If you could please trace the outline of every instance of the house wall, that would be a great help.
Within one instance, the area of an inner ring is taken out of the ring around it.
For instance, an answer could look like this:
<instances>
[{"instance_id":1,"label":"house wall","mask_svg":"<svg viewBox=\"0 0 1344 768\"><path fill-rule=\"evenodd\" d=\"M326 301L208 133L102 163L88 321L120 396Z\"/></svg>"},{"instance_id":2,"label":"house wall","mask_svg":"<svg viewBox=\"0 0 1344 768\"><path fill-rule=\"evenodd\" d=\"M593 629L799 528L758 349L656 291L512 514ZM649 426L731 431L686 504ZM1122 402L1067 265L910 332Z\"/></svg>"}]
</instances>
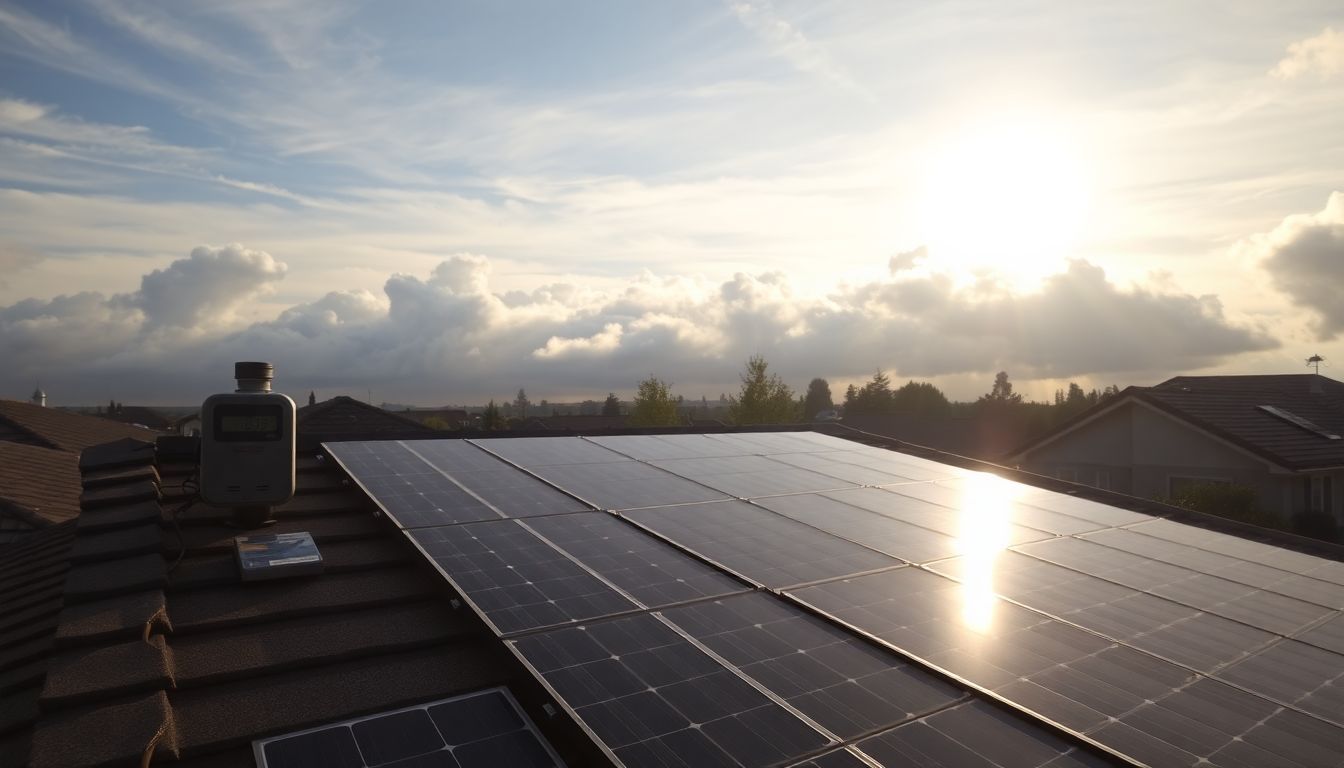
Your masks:
<instances>
[{"instance_id":1,"label":"house wall","mask_svg":"<svg viewBox=\"0 0 1344 768\"><path fill-rule=\"evenodd\" d=\"M1102 485L1099 479L1110 479L1109 489L1143 498L1157 498L1169 496L1169 479L1174 476L1226 481L1254 488L1263 508L1289 514L1299 508L1288 488L1300 488L1301 477L1271 474L1269 464L1148 407L1128 403L1019 458L1020 465L1027 470L1090 485Z\"/></svg>"}]
</instances>

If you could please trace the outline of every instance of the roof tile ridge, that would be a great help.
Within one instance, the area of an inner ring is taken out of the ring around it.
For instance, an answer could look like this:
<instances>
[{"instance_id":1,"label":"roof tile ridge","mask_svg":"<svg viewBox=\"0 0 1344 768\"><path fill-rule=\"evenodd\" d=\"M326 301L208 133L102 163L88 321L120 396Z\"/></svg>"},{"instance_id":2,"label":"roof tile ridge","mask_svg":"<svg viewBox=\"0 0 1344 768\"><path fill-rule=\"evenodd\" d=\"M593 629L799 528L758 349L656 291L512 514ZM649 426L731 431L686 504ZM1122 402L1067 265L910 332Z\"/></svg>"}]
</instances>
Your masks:
<instances>
[{"instance_id":1,"label":"roof tile ridge","mask_svg":"<svg viewBox=\"0 0 1344 768\"><path fill-rule=\"evenodd\" d=\"M77 768L115 762L144 762L158 751L177 757L176 725L168 693L175 688L175 664L166 636L171 630L165 608L166 563L164 559L160 482L155 467L154 445L132 440L120 440L86 449L80 456L81 478L90 475L100 478L84 489L76 525L52 654L39 702L40 713L33 730L31 765Z\"/></svg>"}]
</instances>

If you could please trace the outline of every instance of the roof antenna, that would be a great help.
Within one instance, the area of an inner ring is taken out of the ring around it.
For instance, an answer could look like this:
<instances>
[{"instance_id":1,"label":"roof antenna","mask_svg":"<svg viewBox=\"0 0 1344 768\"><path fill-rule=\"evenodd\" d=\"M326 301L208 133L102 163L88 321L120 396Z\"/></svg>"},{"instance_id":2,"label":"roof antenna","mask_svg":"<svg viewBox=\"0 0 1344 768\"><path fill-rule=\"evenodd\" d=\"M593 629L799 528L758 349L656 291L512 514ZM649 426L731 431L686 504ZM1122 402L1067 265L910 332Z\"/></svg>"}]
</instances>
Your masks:
<instances>
[{"instance_id":1,"label":"roof antenna","mask_svg":"<svg viewBox=\"0 0 1344 768\"><path fill-rule=\"evenodd\" d=\"M1318 354L1314 354L1305 360L1308 367L1314 367L1316 373L1318 376L1321 363L1325 362L1325 358Z\"/></svg>"}]
</instances>

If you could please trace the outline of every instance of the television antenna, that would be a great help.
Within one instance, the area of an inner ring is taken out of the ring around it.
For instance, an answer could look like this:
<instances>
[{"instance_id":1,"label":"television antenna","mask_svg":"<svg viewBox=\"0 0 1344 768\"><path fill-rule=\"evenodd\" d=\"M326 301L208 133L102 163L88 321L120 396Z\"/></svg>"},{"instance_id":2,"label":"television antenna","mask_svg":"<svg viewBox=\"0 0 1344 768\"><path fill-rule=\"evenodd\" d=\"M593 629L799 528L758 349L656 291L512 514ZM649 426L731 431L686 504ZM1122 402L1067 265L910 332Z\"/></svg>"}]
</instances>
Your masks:
<instances>
[{"instance_id":1,"label":"television antenna","mask_svg":"<svg viewBox=\"0 0 1344 768\"><path fill-rule=\"evenodd\" d=\"M1314 367L1316 375L1319 375L1319 370L1322 363L1325 362L1325 358L1318 354L1314 354L1305 360L1308 367Z\"/></svg>"}]
</instances>

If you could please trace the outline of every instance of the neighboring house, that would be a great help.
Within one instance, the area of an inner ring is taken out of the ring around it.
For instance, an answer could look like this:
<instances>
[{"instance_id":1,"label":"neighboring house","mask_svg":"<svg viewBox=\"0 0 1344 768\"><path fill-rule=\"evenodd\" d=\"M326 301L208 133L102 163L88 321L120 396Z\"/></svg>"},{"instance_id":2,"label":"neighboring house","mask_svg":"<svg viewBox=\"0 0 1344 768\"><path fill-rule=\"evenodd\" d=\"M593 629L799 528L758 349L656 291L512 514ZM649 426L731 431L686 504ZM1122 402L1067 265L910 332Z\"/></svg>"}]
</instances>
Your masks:
<instances>
[{"instance_id":1,"label":"neighboring house","mask_svg":"<svg viewBox=\"0 0 1344 768\"><path fill-rule=\"evenodd\" d=\"M129 438L140 441L152 441L157 435L152 431L99 418L45 407L35 402L0 400L0 542L9 541L38 529L68 520L77 515L81 487L78 466L79 452L93 445Z\"/></svg>"},{"instance_id":2,"label":"neighboring house","mask_svg":"<svg viewBox=\"0 0 1344 768\"><path fill-rule=\"evenodd\" d=\"M183 416L172 422L171 431L182 436L199 436L201 433L201 422L200 413L198 412Z\"/></svg>"},{"instance_id":3,"label":"neighboring house","mask_svg":"<svg viewBox=\"0 0 1344 768\"><path fill-rule=\"evenodd\" d=\"M298 432L315 438L333 434L352 434L371 435L378 434L433 435L437 431L400 413L390 412L347 396L337 396L325 401L319 402L299 408L296 415Z\"/></svg>"},{"instance_id":4,"label":"neighboring house","mask_svg":"<svg viewBox=\"0 0 1344 768\"><path fill-rule=\"evenodd\" d=\"M1304 513L1330 514L1337 522L1344 518L1344 384L1315 374L1290 375L1177 377L1152 387L1133 387L1014 452L1008 463L1048 476L1146 498L1169 498L1186 486L1205 483L1242 485L1253 488L1262 508L1287 518Z\"/></svg>"}]
</instances>

